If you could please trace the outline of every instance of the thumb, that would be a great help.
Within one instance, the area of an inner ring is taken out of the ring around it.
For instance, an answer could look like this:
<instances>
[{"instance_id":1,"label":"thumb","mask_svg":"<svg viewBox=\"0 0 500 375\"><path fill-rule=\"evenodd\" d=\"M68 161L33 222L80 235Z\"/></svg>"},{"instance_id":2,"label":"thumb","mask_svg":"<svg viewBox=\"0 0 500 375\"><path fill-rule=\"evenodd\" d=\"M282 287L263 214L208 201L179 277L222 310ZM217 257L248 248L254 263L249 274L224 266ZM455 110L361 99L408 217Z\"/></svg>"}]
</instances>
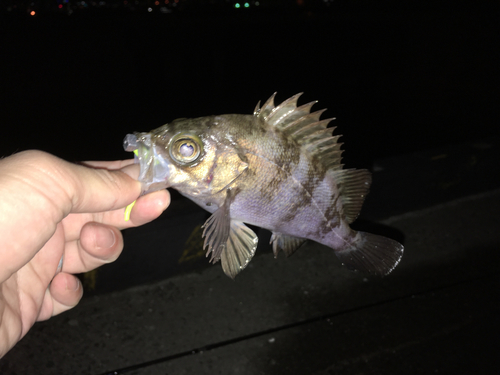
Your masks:
<instances>
[{"instance_id":1,"label":"thumb","mask_svg":"<svg viewBox=\"0 0 500 375\"><path fill-rule=\"evenodd\" d=\"M108 211L124 207L131 203L139 197L141 190L141 186L139 182L122 171L115 171L103 169L94 169L78 165L73 165L69 163L70 168L69 175L72 176L72 182L69 186L68 194L71 198L71 213L100 212Z\"/></svg>"},{"instance_id":2,"label":"thumb","mask_svg":"<svg viewBox=\"0 0 500 375\"><path fill-rule=\"evenodd\" d=\"M139 182L123 172L104 169L96 169L77 164L71 163L44 152L38 151L28 151L16 155L19 163L30 169L28 175L44 193L59 214L55 219L59 221L70 213L104 212L124 207L134 201L140 194L141 188Z\"/></svg>"}]
</instances>

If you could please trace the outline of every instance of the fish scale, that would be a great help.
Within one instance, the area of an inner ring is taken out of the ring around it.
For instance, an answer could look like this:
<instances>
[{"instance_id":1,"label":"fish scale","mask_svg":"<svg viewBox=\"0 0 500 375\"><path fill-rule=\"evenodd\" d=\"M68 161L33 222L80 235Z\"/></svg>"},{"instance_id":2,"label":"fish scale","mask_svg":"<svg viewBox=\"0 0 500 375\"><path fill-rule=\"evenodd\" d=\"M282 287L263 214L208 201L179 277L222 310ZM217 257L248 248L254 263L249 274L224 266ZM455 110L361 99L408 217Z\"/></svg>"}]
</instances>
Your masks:
<instances>
[{"instance_id":1,"label":"fish scale","mask_svg":"<svg viewBox=\"0 0 500 375\"><path fill-rule=\"evenodd\" d=\"M224 272L233 278L246 267L254 255L258 240L255 234L245 223L262 227L273 232L271 239L275 256L281 249L289 256L306 240L316 241L332 248L339 259L350 268L381 275L389 274L399 262L403 253L403 246L392 239L351 229L349 225L358 215L371 183L371 174L366 170L342 169L339 135L332 136L333 128L326 128L331 119L320 120L323 110L311 112L314 101L297 107L300 93L275 106L273 94L261 107L258 103L252 116L235 114L176 120L150 132L127 135L125 143L127 151L135 151L141 168L140 177L144 194L166 187L174 188L212 214L204 226L205 246L212 262L221 261Z\"/></svg>"}]
</instances>

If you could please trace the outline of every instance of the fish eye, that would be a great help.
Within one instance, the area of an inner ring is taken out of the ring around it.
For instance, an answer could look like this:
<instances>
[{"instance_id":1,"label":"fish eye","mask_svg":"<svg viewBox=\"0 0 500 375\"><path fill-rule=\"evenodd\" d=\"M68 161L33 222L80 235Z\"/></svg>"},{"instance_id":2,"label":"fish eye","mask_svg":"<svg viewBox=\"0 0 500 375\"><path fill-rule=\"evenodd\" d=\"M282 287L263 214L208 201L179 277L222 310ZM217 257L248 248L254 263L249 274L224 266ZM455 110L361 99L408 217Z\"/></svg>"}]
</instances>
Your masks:
<instances>
[{"instance_id":1,"label":"fish eye","mask_svg":"<svg viewBox=\"0 0 500 375\"><path fill-rule=\"evenodd\" d=\"M202 150L202 143L200 139L192 135L187 135L183 134L175 137L170 144L170 154L173 159L181 164L189 164L197 160L201 154Z\"/></svg>"}]
</instances>

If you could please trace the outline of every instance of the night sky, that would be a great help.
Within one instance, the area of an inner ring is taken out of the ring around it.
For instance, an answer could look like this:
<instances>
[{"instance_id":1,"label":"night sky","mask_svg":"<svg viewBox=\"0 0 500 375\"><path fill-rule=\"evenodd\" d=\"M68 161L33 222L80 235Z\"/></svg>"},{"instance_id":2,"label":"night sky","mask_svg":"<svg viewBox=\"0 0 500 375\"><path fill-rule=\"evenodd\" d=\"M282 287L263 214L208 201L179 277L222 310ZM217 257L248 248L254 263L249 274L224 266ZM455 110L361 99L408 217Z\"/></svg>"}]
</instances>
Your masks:
<instances>
[{"instance_id":1,"label":"night sky","mask_svg":"<svg viewBox=\"0 0 500 375\"><path fill-rule=\"evenodd\" d=\"M342 134L347 166L370 167L374 159L450 144L484 139L498 134L499 13L494 2L472 3L443 2L439 5L421 2L359 2L337 1L327 6L316 4L272 6L251 9L198 11L191 9L166 14L141 12L76 12L70 16L60 13L46 13L38 16L2 14L0 30L0 121L2 128L2 155L30 148L41 149L70 160L130 158L122 149L122 139L129 132L150 130L176 118L228 113L251 113L259 99L264 101L277 90L277 103L298 92L305 92L299 104L318 99L315 109L328 108L323 117L336 117L337 134Z\"/></svg>"}]
</instances>

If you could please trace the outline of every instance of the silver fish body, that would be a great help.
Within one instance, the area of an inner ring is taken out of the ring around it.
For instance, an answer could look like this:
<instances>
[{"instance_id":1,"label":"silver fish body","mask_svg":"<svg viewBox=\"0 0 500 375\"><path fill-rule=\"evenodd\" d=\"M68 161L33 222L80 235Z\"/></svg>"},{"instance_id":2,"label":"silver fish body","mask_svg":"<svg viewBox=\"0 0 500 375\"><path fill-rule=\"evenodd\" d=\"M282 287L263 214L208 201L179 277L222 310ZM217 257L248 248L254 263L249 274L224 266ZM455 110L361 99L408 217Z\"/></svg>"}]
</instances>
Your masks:
<instances>
[{"instance_id":1,"label":"silver fish body","mask_svg":"<svg viewBox=\"0 0 500 375\"><path fill-rule=\"evenodd\" d=\"M135 151L141 167L140 179L145 193L167 187L173 187L212 214L205 224L203 236L213 263L221 259L224 272L234 278L251 260L257 246L257 236L245 223L268 229L273 233L271 240L275 257L281 249L289 256L307 239L321 243L334 249L340 260L349 267L375 274L387 274L398 264L403 252L403 246L393 240L380 236L352 230L349 225L357 217L370 186L371 176L367 170L342 169L339 136L330 136L334 128L326 128L331 119L319 120L323 111L310 112L314 102L297 107L298 94L277 106L274 105L274 95L260 108L258 103L253 115L225 115L176 120L148 133L136 133L125 138L125 149Z\"/></svg>"}]
</instances>

